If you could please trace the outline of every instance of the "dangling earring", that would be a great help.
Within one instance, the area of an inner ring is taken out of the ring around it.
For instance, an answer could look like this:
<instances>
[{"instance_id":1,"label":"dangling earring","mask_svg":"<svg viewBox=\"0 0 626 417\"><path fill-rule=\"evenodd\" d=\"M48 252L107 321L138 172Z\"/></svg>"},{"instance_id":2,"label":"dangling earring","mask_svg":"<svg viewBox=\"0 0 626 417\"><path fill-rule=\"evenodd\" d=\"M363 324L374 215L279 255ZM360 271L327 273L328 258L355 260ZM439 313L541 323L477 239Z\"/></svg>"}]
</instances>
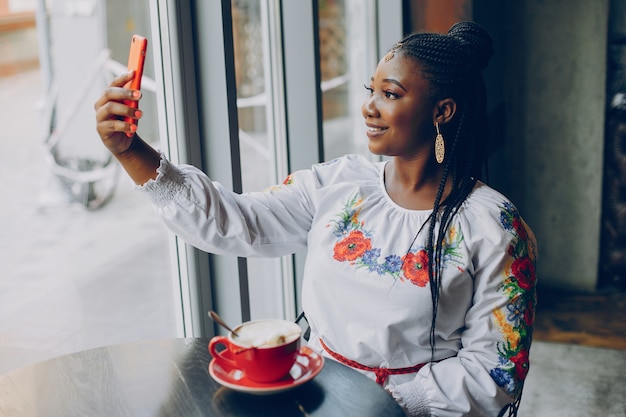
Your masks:
<instances>
[{"instance_id":1,"label":"dangling earring","mask_svg":"<svg viewBox=\"0 0 626 417\"><path fill-rule=\"evenodd\" d=\"M435 141L435 153L436 161L440 164L443 162L445 154L445 145L443 136L440 132L439 128L439 124L440 123L436 122L436 126L437 134Z\"/></svg>"}]
</instances>

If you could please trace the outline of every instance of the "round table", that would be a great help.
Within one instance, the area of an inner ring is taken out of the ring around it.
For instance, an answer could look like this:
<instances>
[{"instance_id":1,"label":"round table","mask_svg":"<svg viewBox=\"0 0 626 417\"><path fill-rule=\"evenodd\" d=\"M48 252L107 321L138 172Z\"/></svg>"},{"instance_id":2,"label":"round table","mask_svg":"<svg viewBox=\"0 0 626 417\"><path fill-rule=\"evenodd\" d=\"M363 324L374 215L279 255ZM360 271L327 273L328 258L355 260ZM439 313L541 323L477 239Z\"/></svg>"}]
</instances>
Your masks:
<instances>
[{"instance_id":1,"label":"round table","mask_svg":"<svg viewBox=\"0 0 626 417\"><path fill-rule=\"evenodd\" d=\"M135 417L162 416L190 417L195 416L273 416L382 417L403 417L404 413L395 401L375 382L354 370L327 358L322 371L313 379L293 389L275 394L262 396L239 392L221 386L209 375L208 368L211 358L207 350L208 338L192 339L170 339L132 343L88 350L49 360L0 376L0 416L36 417L131 416Z\"/></svg>"}]
</instances>

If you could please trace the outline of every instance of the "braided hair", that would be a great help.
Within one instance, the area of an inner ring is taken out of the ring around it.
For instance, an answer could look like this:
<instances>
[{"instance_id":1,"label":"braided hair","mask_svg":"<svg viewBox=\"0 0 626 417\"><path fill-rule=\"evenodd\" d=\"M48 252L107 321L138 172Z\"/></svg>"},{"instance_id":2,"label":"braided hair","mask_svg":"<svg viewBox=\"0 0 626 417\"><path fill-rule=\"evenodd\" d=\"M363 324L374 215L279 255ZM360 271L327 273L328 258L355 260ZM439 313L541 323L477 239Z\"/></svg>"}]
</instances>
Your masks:
<instances>
[{"instance_id":1,"label":"braided hair","mask_svg":"<svg viewBox=\"0 0 626 417\"><path fill-rule=\"evenodd\" d=\"M493 53L492 40L490 36L482 27L472 22L461 22L453 25L447 34L425 33L415 33L408 36L396 45L394 52L414 59L419 65L423 77L430 82L430 98L436 101L445 98L453 98L457 104L457 112L454 117L454 132L448 132L445 146L446 154L443 163L443 176L439 185L428 226L428 237L427 250L429 267L428 271L430 284L433 312L430 335L431 354L434 358L435 340L435 328L443 264L443 249L445 236L454 216L473 188L477 180L481 179L483 170L486 166L485 146L487 138L486 93L482 73ZM451 192L445 200L441 201L447 179L451 180ZM435 226L439 220L440 226L437 231Z\"/></svg>"},{"instance_id":2,"label":"braided hair","mask_svg":"<svg viewBox=\"0 0 626 417\"><path fill-rule=\"evenodd\" d=\"M402 54L417 61L422 76L430 82L430 97L434 102L446 98L453 98L457 104L453 134L448 136L443 173L433 206L433 214L429 219L427 250L429 266L428 270L433 310L430 333L431 356L434 360L435 344L435 329L442 274L445 236L455 215L486 169L486 146L488 135L485 86L482 71L487 65L493 53L492 37L480 26L472 22L459 22L452 26L447 34L417 33L408 36L396 45L392 51L396 54ZM500 411L499 416L517 416L521 395L521 391L517 398ZM450 177L452 186L450 194L442 201L445 185ZM438 229L435 227L438 221L440 225Z\"/></svg>"}]
</instances>

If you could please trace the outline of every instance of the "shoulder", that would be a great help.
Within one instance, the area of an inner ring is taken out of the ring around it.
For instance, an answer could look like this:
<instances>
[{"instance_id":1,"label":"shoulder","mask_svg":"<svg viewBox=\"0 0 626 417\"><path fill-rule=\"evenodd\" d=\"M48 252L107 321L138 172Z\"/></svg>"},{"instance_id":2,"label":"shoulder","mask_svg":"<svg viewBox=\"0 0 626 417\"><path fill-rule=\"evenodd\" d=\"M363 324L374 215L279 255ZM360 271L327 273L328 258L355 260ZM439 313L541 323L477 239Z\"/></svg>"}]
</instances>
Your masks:
<instances>
[{"instance_id":1,"label":"shoulder","mask_svg":"<svg viewBox=\"0 0 626 417\"><path fill-rule=\"evenodd\" d=\"M534 248L536 244L534 235L530 227L526 224L516 206L505 196L482 182L478 182L461 207L459 214L463 229L471 236L484 242L489 242L498 246L505 242L516 241L524 241L528 243Z\"/></svg>"},{"instance_id":2,"label":"shoulder","mask_svg":"<svg viewBox=\"0 0 626 417\"><path fill-rule=\"evenodd\" d=\"M472 217L475 220L480 222L481 219L486 222L493 222L505 226L507 225L502 220L502 215L519 217L519 213L513 202L501 193L490 187L484 183L479 181L466 199L462 206L462 210L466 216Z\"/></svg>"},{"instance_id":3,"label":"shoulder","mask_svg":"<svg viewBox=\"0 0 626 417\"><path fill-rule=\"evenodd\" d=\"M379 163L370 161L369 159L362 155L356 154L348 154L341 157L325 162L320 163L313 166L313 170L323 172L343 171L347 168L351 168L349 172L354 172L358 174L368 173L371 174L377 174L379 169Z\"/></svg>"},{"instance_id":4,"label":"shoulder","mask_svg":"<svg viewBox=\"0 0 626 417\"><path fill-rule=\"evenodd\" d=\"M365 156L351 154L325 162L314 164L311 168L294 171L280 184L267 189L264 191L277 192L279 191L299 193L308 195L323 190L327 191L348 185L360 187L365 186L376 186L380 177L380 172L382 169L382 162L370 162Z\"/></svg>"},{"instance_id":5,"label":"shoulder","mask_svg":"<svg viewBox=\"0 0 626 417\"><path fill-rule=\"evenodd\" d=\"M512 212L517 210L513 203L506 196L482 182L478 181L466 199L462 206L464 211L465 211L469 214L477 216L484 215L491 218L494 214L498 214L503 210Z\"/></svg>"},{"instance_id":6,"label":"shoulder","mask_svg":"<svg viewBox=\"0 0 626 417\"><path fill-rule=\"evenodd\" d=\"M364 155L349 154L329 161L313 165L310 170L298 171L293 176L311 176L322 186L347 182L356 183L364 181L370 181L378 178L381 167L381 163L373 162L367 159Z\"/></svg>"}]
</instances>

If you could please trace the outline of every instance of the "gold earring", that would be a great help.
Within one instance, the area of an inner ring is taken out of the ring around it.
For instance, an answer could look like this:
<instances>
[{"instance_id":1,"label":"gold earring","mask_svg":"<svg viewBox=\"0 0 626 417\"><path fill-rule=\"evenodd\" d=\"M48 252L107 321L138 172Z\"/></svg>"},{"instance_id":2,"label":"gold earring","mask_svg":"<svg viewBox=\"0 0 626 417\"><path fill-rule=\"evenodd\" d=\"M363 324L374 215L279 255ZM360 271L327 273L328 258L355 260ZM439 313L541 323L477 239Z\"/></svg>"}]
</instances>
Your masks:
<instances>
[{"instance_id":1,"label":"gold earring","mask_svg":"<svg viewBox=\"0 0 626 417\"><path fill-rule=\"evenodd\" d=\"M436 122L436 127L437 135L435 141L435 153L436 161L440 164L443 162L445 154L445 145L443 136L440 132L439 128L439 124L440 123Z\"/></svg>"}]
</instances>

